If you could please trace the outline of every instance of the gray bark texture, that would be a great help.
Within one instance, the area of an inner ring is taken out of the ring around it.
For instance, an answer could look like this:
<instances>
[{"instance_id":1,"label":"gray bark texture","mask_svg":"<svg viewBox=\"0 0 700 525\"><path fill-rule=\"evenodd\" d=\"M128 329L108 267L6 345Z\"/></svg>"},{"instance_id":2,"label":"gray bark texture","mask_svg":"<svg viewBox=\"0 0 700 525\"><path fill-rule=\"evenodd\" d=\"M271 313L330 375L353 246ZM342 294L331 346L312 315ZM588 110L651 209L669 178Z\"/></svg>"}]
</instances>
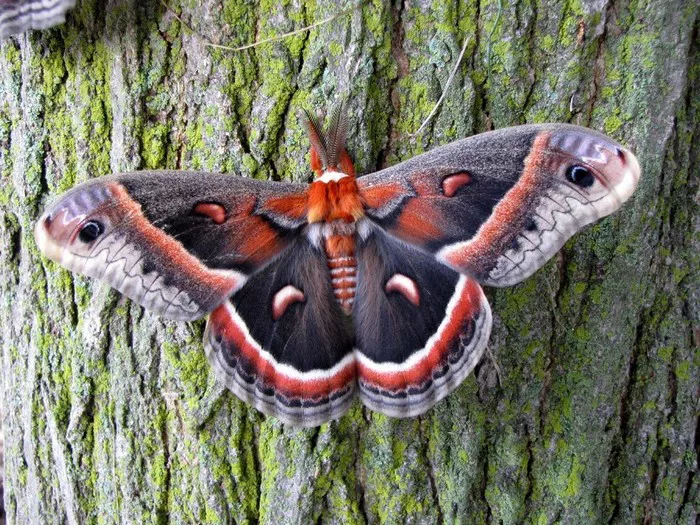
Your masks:
<instances>
[{"instance_id":1,"label":"gray bark texture","mask_svg":"<svg viewBox=\"0 0 700 525\"><path fill-rule=\"evenodd\" d=\"M209 47L206 42L238 46L299 29L346 9L329 0L166 0L82 0L61 27L8 39L0 45L0 328L6 511L10 524L314 523L695 524L699 515L698 428L700 371L698 174L700 167L700 48L698 4L692 0L540 0L364 1L332 22L240 52ZM302 107L320 111L340 99L349 101L349 148L360 174L393 164L444 143L485 130L529 122L573 122L604 131L636 152L644 172L636 195L620 212L581 232L537 274L514 289L488 290L495 322L487 358L456 392L419 419L395 420L365 410L357 403L343 419L315 429L293 429L246 406L215 381L200 343L204 324L163 321L103 286L64 271L39 255L32 233L33 222L52 197L82 181L111 172L147 168L201 169L275 180L308 180L308 141L297 117ZM439 98L466 38L466 54L436 116L419 136L413 135Z\"/></svg>"}]
</instances>

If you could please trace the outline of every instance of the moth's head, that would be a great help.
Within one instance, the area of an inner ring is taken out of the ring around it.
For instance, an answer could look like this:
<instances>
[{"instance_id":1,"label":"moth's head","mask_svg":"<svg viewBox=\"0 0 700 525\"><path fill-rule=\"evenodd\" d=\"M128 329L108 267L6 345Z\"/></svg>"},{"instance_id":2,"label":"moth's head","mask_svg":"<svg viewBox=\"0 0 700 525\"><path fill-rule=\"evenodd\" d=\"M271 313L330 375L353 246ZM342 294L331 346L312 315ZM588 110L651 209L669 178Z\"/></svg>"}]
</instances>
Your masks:
<instances>
[{"instance_id":1,"label":"moth's head","mask_svg":"<svg viewBox=\"0 0 700 525\"><path fill-rule=\"evenodd\" d=\"M546 162L551 161L555 177L586 198L595 208L600 216L608 215L620 207L633 193L638 183L641 172L639 164L634 154L608 137L590 130L573 126L560 127L548 137L542 160Z\"/></svg>"},{"instance_id":2,"label":"moth's head","mask_svg":"<svg viewBox=\"0 0 700 525\"><path fill-rule=\"evenodd\" d=\"M114 225L116 205L116 199L108 184L96 181L80 186L58 198L44 213L35 225L34 233L38 247L44 255L72 271L84 273L86 258L92 254L96 246L105 241Z\"/></svg>"},{"instance_id":3,"label":"moth's head","mask_svg":"<svg viewBox=\"0 0 700 525\"><path fill-rule=\"evenodd\" d=\"M330 114L328 125L324 130L316 116L305 110L305 119L309 135L311 146L310 150L311 166L317 177L321 178L325 175L332 177L338 177L344 175L355 177L355 171L352 161L345 148L345 144L347 128L347 114L342 104L333 109Z\"/></svg>"}]
</instances>

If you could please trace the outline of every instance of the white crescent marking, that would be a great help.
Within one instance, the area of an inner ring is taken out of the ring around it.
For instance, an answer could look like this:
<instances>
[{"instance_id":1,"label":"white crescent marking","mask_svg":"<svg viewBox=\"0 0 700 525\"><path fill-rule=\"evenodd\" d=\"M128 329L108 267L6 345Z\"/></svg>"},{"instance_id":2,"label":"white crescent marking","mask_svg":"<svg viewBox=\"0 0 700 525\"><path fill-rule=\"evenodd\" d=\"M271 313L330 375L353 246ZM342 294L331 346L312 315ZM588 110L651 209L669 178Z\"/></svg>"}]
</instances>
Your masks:
<instances>
[{"instance_id":1,"label":"white crescent marking","mask_svg":"<svg viewBox=\"0 0 700 525\"><path fill-rule=\"evenodd\" d=\"M292 304L296 302L304 302L305 297L302 291L292 285L287 285L278 291L273 298L272 307L273 315L273 319L276 320L280 319L284 314L287 308Z\"/></svg>"}]
</instances>

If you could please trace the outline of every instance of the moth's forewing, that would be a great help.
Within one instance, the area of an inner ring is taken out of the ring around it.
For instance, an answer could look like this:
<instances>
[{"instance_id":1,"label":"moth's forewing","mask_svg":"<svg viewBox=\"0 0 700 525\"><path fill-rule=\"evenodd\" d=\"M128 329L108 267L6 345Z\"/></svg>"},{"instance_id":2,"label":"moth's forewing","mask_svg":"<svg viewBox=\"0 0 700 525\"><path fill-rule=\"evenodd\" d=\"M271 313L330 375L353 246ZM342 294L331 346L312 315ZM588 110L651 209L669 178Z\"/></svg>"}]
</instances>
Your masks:
<instances>
[{"instance_id":1,"label":"moth's forewing","mask_svg":"<svg viewBox=\"0 0 700 525\"><path fill-rule=\"evenodd\" d=\"M305 185L269 183L220 174L177 172L137 172L99 178L77 187L60 197L46 211L35 226L35 236L39 247L46 256L72 271L102 280L148 309L170 318L182 320L196 319L211 311L244 284L250 274L281 252L304 223L303 200Z\"/></svg>"},{"instance_id":2,"label":"moth's forewing","mask_svg":"<svg viewBox=\"0 0 700 525\"><path fill-rule=\"evenodd\" d=\"M576 232L586 225L617 210L632 194L640 177L639 163L631 152L602 134L578 126L548 124L515 127L482 134L443 146L393 167L360 179L358 183L370 218L393 235L434 253L442 262L491 286L507 286L522 281L543 265Z\"/></svg>"}]
</instances>

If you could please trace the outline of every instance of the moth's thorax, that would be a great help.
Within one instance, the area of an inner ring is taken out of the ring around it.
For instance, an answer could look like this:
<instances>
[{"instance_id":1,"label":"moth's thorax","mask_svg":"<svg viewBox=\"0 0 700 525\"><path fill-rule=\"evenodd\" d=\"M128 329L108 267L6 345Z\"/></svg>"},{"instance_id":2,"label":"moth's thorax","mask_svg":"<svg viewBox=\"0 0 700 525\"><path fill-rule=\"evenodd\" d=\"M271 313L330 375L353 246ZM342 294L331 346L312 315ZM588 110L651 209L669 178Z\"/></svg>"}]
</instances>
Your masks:
<instances>
[{"instance_id":1,"label":"moth's thorax","mask_svg":"<svg viewBox=\"0 0 700 525\"><path fill-rule=\"evenodd\" d=\"M337 171L326 171L310 185L308 192L308 223L341 221L354 222L364 215L363 207L360 199L358 187L354 176Z\"/></svg>"}]
</instances>

